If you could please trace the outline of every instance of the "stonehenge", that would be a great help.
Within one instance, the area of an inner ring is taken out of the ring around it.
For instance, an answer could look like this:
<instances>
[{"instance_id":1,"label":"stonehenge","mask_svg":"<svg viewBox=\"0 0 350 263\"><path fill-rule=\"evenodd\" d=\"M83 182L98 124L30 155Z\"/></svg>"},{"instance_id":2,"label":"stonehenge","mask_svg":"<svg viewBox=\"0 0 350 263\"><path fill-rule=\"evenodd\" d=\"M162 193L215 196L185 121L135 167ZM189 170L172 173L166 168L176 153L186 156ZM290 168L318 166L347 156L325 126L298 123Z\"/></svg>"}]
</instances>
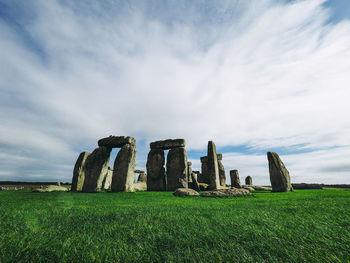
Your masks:
<instances>
[{"instance_id":1,"label":"stonehenge","mask_svg":"<svg viewBox=\"0 0 350 263\"><path fill-rule=\"evenodd\" d=\"M270 179L272 187L272 191L275 192L283 192L292 191L293 189L292 185L291 185L289 172L284 165L277 153L271 152L267 152L267 156L269 165L269 169Z\"/></svg>"},{"instance_id":2,"label":"stonehenge","mask_svg":"<svg viewBox=\"0 0 350 263\"><path fill-rule=\"evenodd\" d=\"M231 187L240 188L241 188L241 186L238 170L230 170L231 186Z\"/></svg>"},{"instance_id":3,"label":"stonehenge","mask_svg":"<svg viewBox=\"0 0 350 263\"><path fill-rule=\"evenodd\" d=\"M200 157L201 165L201 172L192 170L192 162L188 161L186 149L186 143L184 139L170 139L151 142L146 164L147 174L141 170L135 170L136 166L136 139L130 136L111 136L98 140L98 147L91 152L81 152L76 160L73 171L71 191L94 192L105 190L113 192L154 191L174 191L177 189L190 189L198 191L225 191L230 188L226 186L226 182L225 169L222 163L222 154L216 152L216 147L213 141L208 141L207 150L207 155ZM289 173L277 153L271 152L267 152L267 156L269 167L269 172L272 188L253 185L251 176L245 177L245 185L241 185L238 170L230 170L231 184L232 193L236 191L235 189L245 189L250 191L259 190L278 192L282 192L293 191ZM113 168L108 166L111 152L113 148L121 148L115 157ZM165 150L169 150L166 156ZM136 174L139 174L136 182Z\"/></svg>"}]
</instances>

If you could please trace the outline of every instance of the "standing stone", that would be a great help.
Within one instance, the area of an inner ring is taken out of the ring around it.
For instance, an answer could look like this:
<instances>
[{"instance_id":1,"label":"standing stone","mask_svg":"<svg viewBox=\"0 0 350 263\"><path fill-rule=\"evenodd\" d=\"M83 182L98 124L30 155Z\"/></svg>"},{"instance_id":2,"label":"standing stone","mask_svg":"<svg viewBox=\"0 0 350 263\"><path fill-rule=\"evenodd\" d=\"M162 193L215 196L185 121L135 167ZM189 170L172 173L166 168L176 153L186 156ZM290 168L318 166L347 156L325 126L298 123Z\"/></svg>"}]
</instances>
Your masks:
<instances>
[{"instance_id":1,"label":"standing stone","mask_svg":"<svg viewBox=\"0 0 350 263\"><path fill-rule=\"evenodd\" d=\"M141 173L140 172L138 178L137 182L142 182L146 183L147 181L147 176L145 172Z\"/></svg>"},{"instance_id":2,"label":"standing stone","mask_svg":"<svg viewBox=\"0 0 350 263\"><path fill-rule=\"evenodd\" d=\"M209 141L208 144L208 170L210 182L210 189L214 190L221 189L220 181L219 176L218 159L217 161L216 147L213 141Z\"/></svg>"},{"instance_id":3,"label":"standing stone","mask_svg":"<svg viewBox=\"0 0 350 263\"><path fill-rule=\"evenodd\" d=\"M253 185L252 181L252 177L251 176L247 176L245 179L245 183L248 187L249 186Z\"/></svg>"},{"instance_id":4,"label":"standing stone","mask_svg":"<svg viewBox=\"0 0 350 263\"><path fill-rule=\"evenodd\" d=\"M117 155L114 164L113 174L111 188L112 192L130 192L134 191L133 187L135 179L136 155L136 146L133 144L125 144L120 150Z\"/></svg>"},{"instance_id":5,"label":"standing stone","mask_svg":"<svg viewBox=\"0 0 350 263\"><path fill-rule=\"evenodd\" d=\"M187 163L187 155L186 151L184 147L179 147L181 148L174 148L168 151L166 169L167 183L167 191L173 191L177 189L178 188L188 188Z\"/></svg>"},{"instance_id":6,"label":"standing stone","mask_svg":"<svg viewBox=\"0 0 350 263\"><path fill-rule=\"evenodd\" d=\"M210 184L210 181L208 167L208 158L205 156L200 158L201 162L201 174L198 178L198 182L201 183Z\"/></svg>"},{"instance_id":7,"label":"standing stone","mask_svg":"<svg viewBox=\"0 0 350 263\"><path fill-rule=\"evenodd\" d=\"M81 152L79 156L74 167L73 174L72 182L71 191L80 191L82 190L85 178L85 172L84 168L87 157L91 154L88 152Z\"/></svg>"},{"instance_id":8,"label":"standing stone","mask_svg":"<svg viewBox=\"0 0 350 263\"><path fill-rule=\"evenodd\" d=\"M107 190L111 189L111 185L112 179L113 171L111 167L108 167L107 173L106 173L103 181L102 186L103 189Z\"/></svg>"},{"instance_id":9,"label":"standing stone","mask_svg":"<svg viewBox=\"0 0 350 263\"><path fill-rule=\"evenodd\" d=\"M238 170L232 170L230 171L231 183L231 187L240 188L241 188L241 186Z\"/></svg>"},{"instance_id":10,"label":"standing stone","mask_svg":"<svg viewBox=\"0 0 350 263\"><path fill-rule=\"evenodd\" d=\"M192 166L191 168L192 162L187 162L187 164L188 170L187 168L188 181L189 183L192 182L192 175L191 177L192 171Z\"/></svg>"},{"instance_id":11,"label":"standing stone","mask_svg":"<svg viewBox=\"0 0 350 263\"><path fill-rule=\"evenodd\" d=\"M188 183L188 187L196 191L200 191L200 187L197 180L195 176L195 173L192 172L191 175L191 180L192 178L191 182Z\"/></svg>"},{"instance_id":12,"label":"standing stone","mask_svg":"<svg viewBox=\"0 0 350 263\"><path fill-rule=\"evenodd\" d=\"M104 177L107 172L108 168L108 164L110 156L111 148L102 146L95 149L87 158L85 164L85 177L84 184L82 190L84 192L97 192L101 190Z\"/></svg>"},{"instance_id":13,"label":"standing stone","mask_svg":"<svg viewBox=\"0 0 350 263\"><path fill-rule=\"evenodd\" d=\"M225 170L223 165L220 159L219 161L218 159L219 178L220 182L220 186L225 187L226 185L226 179Z\"/></svg>"},{"instance_id":14,"label":"standing stone","mask_svg":"<svg viewBox=\"0 0 350 263\"><path fill-rule=\"evenodd\" d=\"M272 191L275 192L284 192L291 191L294 189L293 188L290 181L290 176L288 171L279 157L277 153L272 152L268 152L267 155L269 166L270 179L272 187Z\"/></svg>"},{"instance_id":15,"label":"standing stone","mask_svg":"<svg viewBox=\"0 0 350 263\"><path fill-rule=\"evenodd\" d=\"M147 167L147 190L150 191L165 191L166 189L166 183L165 170L164 166L165 162L164 151L159 149L151 149L148 155L146 167Z\"/></svg>"}]
</instances>

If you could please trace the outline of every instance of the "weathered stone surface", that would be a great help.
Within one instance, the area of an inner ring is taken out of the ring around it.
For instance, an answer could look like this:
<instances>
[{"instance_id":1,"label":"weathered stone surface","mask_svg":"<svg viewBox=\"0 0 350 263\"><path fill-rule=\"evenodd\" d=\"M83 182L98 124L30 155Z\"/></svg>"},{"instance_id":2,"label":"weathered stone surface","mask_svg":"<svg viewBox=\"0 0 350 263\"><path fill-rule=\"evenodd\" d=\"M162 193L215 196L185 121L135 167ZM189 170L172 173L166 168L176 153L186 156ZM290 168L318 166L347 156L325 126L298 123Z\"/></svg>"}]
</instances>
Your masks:
<instances>
[{"instance_id":1,"label":"weathered stone surface","mask_svg":"<svg viewBox=\"0 0 350 263\"><path fill-rule=\"evenodd\" d=\"M216 147L213 141L209 141L208 144L208 170L210 182L210 189L215 190L217 190L221 188L219 176L218 159L217 161Z\"/></svg>"},{"instance_id":2,"label":"weathered stone surface","mask_svg":"<svg viewBox=\"0 0 350 263\"><path fill-rule=\"evenodd\" d=\"M48 186L41 188L39 188L33 189L33 192L44 192L61 191L68 191L68 188L63 186L53 185L48 185Z\"/></svg>"},{"instance_id":3,"label":"weathered stone surface","mask_svg":"<svg viewBox=\"0 0 350 263\"><path fill-rule=\"evenodd\" d=\"M136 155L136 146L133 144L126 144L121 148L116 157L114 164L113 174L111 188L112 192L134 192L133 186L134 186L135 177Z\"/></svg>"},{"instance_id":4,"label":"weathered stone surface","mask_svg":"<svg viewBox=\"0 0 350 263\"><path fill-rule=\"evenodd\" d=\"M85 164L85 178L82 190L84 192L97 192L101 190L104 177L107 172L108 168L108 164L110 156L111 148L102 146L95 149L87 158Z\"/></svg>"},{"instance_id":5,"label":"weathered stone surface","mask_svg":"<svg viewBox=\"0 0 350 263\"><path fill-rule=\"evenodd\" d=\"M166 183L165 170L164 166L165 162L164 151L159 149L151 149L148 155L146 167L147 167L147 190L150 191L165 191L166 189Z\"/></svg>"},{"instance_id":6,"label":"weathered stone surface","mask_svg":"<svg viewBox=\"0 0 350 263\"><path fill-rule=\"evenodd\" d=\"M174 193L173 194L173 195L178 197L193 196L199 196L199 193L196 191L192 189L186 188L180 188L176 189Z\"/></svg>"},{"instance_id":7,"label":"weathered stone surface","mask_svg":"<svg viewBox=\"0 0 350 263\"><path fill-rule=\"evenodd\" d=\"M113 171L111 167L108 167L107 173L105 174L104 179L102 184L102 188L106 190L107 190L111 189L111 185L113 173Z\"/></svg>"},{"instance_id":8,"label":"weathered stone surface","mask_svg":"<svg viewBox=\"0 0 350 263\"><path fill-rule=\"evenodd\" d=\"M137 170L139 169L135 170L134 172L139 174L144 173L146 172L142 170Z\"/></svg>"},{"instance_id":9,"label":"weathered stone surface","mask_svg":"<svg viewBox=\"0 0 350 263\"><path fill-rule=\"evenodd\" d=\"M99 146L103 146L111 148L120 148L127 144L135 144L136 142L136 141L133 137L129 136L110 136L99 140L98 143Z\"/></svg>"},{"instance_id":10,"label":"weathered stone surface","mask_svg":"<svg viewBox=\"0 0 350 263\"><path fill-rule=\"evenodd\" d=\"M153 149L169 150L170 149L182 147L185 147L185 143L186 144L184 139L169 139L167 140L158 141L152 142L150 144L150 148Z\"/></svg>"},{"instance_id":11,"label":"weathered stone surface","mask_svg":"<svg viewBox=\"0 0 350 263\"><path fill-rule=\"evenodd\" d=\"M208 156L203 156L201 157L200 158L201 162L208 162ZM218 154L217 155L217 160L220 160L221 162L222 158L222 154L220 153Z\"/></svg>"},{"instance_id":12,"label":"weathered stone surface","mask_svg":"<svg viewBox=\"0 0 350 263\"><path fill-rule=\"evenodd\" d=\"M167 157L166 171L167 183L167 191L173 191L177 189L178 188L188 188L187 165L187 154L185 148L181 147L182 148L174 148L170 150L169 151Z\"/></svg>"},{"instance_id":13,"label":"weathered stone surface","mask_svg":"<svg viewBox=\"0 0 350 263\"><path fill-rule=\"evenodd\" d=\"M139 173L138 179L137 182L145 182L146 184L147 180L147 176L146 173Z\"/></svg>"},{"instance_id":14,"label":"weathered stone surface","mask_svg":"<svg viewBox=\"0 0 350 263\"><path fill-rule=\"evenodd\" d=\"M139 182L135 184L134 185L134 191L145 191L147 190L147 186L146 182Z\"/></svg>"},{"instance_id":15,"label":"weathered stone surface","mask_svg":"<svg viewBox=\"0 0 350 263\"><path fill-rule=\"evenodd\" d=\"M231 183L231 187L240 188L241 188L241 186L238 170L230 170Z\"/></svg>"},{"instance_id":16,"label":"weathered stone surface","mask_svg":"<svg viewBox=\"0 0 350 263\"><path fill-rule=\"evenodd\" d=\"M192 170L192 166L191 168L192 162L187 162L187 164L188 170L187 168L188 182L191 183L192 181L192 176L191 178Z\"/></svg>"},{"instance_id":17,"label":"weathered stone surface","mask_svg":"<svg viewBox=\"0 0 350 263\"><path fill-rule=\"evenodd\" d=\"M290 181L290 176L288 171L279 157L277 153L272 152L268 152L267 155L269 166L270 179L272 187L272 191L275 192L284 192L293 190L293 188Z\"/></svg>"},{"instance_id":18,"label":"weathered stone surface","mask_svg":"<svg viewBox=\"0 0 350 263\"><path fill-rule=\"evenodd\" d=\"M249 186L253 185L252 181L252 177L251 176L247 176L245 179L245 184Z\"/></svg>"},{"instance_id":19,"label":"weathered stone surface","mask_svg":"<svg viewBox=\"0 0 350 263\"><path fill-rule=\"evenodd\" d=\"M217 153L217 157L218 161L221 161L222 159L222 154L221 153Z\"/></svg>"},{"instance_id":20,"label":"weathered stone surface","mask_svg":"<svg viewBox=\"0 0 350 263\"><path fill-rule=\"evenodd\" d=\"M218 161L219 177L220 182L220 186L225 187L226 185L226 179L225 170L223 165L221 161L219 159Z\"/></svg>"},{"instance_id":21,"label":"weathered stone surface","mask_svg":"<svg viewBox=\"0 0 350 263\"><path fill-rule=\"evenodd\" d=\"M250 191L251 192L255 191L255 189L250 185L243 185L242 188Z\"/></svg>"},{"instance_id":22,"label":"weathered stone surface","mask_svg":"<svg viewBox=\"0 0 350 263\"><path fill-rule=\"evenodd\" d=\"M245 189L232 188L230 189L225 189L209 191L204 192L200 194L200 196L205 197L233 197L248 196L250 195L250 191Z\"/></svg>"},{"instance_id":23,"label":"weathered stone surface","mask_svg":"<svg viewBox=\"0 0 350 263\"><path fill-rule=\"evenodd\" d=\"M88 152L81 152L76 162L74 167L73 174L72 182L71 191L81 191L84 183L85 177L85 172L84 168L87 157L91 154Z\"/></svg>"},{"instance_id":24,"label":"weathered stone surface","mask_svg":"<svg viewBox=\"0 0 350 263\"><path fill-rule=\"evenodd\" d=\"M272 189L270 187L258 186L251 186L254 190L261 191L271 191Z\"/></svg>"},{"instance_id":25,"label":"weathered stone surface","mask_svg":"<svg viewBox=\"0 0 350 263\"><path fill-rule=\"evenodd\" d=\"M208 162L202 162L201 165L201 173L197 178L198 182L201 183L210 184L210 181L208 167Z\"/></svg>"},{"instance_id":26,"label":"weathered stone surface","mask_svg":"<svg viewBox=\"0 0 350 263\"><path fill-rule=\"evenodd\" d=\"M195 176L195 173L192 172L191 175L191 182L188 183L188 187L196 191L200 191L200 187Z\"/></svg>"}]
</instances>

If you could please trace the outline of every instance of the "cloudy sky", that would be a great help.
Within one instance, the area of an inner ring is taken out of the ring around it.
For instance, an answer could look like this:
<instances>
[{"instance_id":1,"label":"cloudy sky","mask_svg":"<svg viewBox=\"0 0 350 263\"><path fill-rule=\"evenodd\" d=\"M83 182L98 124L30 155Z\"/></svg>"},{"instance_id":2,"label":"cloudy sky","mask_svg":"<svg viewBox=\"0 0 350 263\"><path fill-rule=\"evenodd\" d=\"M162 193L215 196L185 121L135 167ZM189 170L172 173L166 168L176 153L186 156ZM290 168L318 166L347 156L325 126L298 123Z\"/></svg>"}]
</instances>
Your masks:
<instances>
[{"instance_id":1,"label":"cloudy sky","mask_svg":"<svg viewBox=\"0 0 350 263\"><path fill-rule=\"evenodd\" d=\"M242 178L251 174L254 184L269 184L266 151L278 152L290 172L293 182L350 183L350 0L321 1L253 0L212 1L208 0L151 0L147 1L89 0L0 0L0 180L71 181L73 165L81 151L93 151L99 138L111 135L131 135L137 139L137 166L144 170L150 141L171 138L185 138L187 143L186 148L195 170L200 168L199 157L206 155L207 141L212 140L216 143L218 152L223 153L223 162L229 183L229 169L238 169ZM118 151L114 149L112 159Z\"/></svg>"}]
</instances>

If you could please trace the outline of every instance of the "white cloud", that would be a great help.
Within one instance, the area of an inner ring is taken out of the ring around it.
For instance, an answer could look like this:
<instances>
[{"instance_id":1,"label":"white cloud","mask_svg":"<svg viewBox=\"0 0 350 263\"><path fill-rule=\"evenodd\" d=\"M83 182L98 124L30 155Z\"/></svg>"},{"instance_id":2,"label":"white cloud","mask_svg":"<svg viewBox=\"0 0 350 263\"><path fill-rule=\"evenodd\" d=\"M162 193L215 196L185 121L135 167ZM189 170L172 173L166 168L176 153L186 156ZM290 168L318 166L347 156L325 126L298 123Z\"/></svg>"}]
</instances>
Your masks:
<instances>
[{"instance_id":1,"label":"white cloud","mask_svg":"<svg viewBox=\"0 0 350 263\"><path fill-rule=\"evenodd\" d=\"M69 180L72 172L65 169L57 172L56 161L61 158L62 164L72 168L79 151L94 149L98 138L110 135L133 135L139 141L181 137L187 139L187 149L205 149L208 140L214 140L218 146L241 145L263 149L286 147L292 150L303 148L314 152L290 156L296 160L288 168L295 171L300 180L317 182L322 180L345 181L343 174L329 173L325 167L346 167L347 159L339 153L350 145L350 124L347 116L349 111L350 33L350 22L345 20L335 24L326 24L329 11L322 5L324 1L298 1L288 4L281 1L261 1L257 4L251 2L227 1L220 6L207 3L207 8L202 4L183 1L169 9L169 2L151 6L143 5L130 7L96 4L87 7L53 1L30 2L25 7L31 16L18 22L22 31L16 30L7 20L0 20L0 51L1 135L0 139L1 151L18 157L39 159L46 155L46 167L63 180ZM237 157L234 167L241 165L243 174L253 173L266 178L267 161L252 155ZM4 179L17 176L29 179L35 169L42 176L52 176L40 171L40 161L28 166L22 165L20 171L3 164L0 169L13 172L11 176L0 175ZM138 163L144 165L147 155L147 144L138 144ZM336 165L327 157L329 152L321 149L338 146L331 151L338 158ZM305 166L300 157L315 161L312 166ZM228 170L232 165L224 163ZM255 167L251 173L248 167Z\"/></svg>"}]
</instances>

